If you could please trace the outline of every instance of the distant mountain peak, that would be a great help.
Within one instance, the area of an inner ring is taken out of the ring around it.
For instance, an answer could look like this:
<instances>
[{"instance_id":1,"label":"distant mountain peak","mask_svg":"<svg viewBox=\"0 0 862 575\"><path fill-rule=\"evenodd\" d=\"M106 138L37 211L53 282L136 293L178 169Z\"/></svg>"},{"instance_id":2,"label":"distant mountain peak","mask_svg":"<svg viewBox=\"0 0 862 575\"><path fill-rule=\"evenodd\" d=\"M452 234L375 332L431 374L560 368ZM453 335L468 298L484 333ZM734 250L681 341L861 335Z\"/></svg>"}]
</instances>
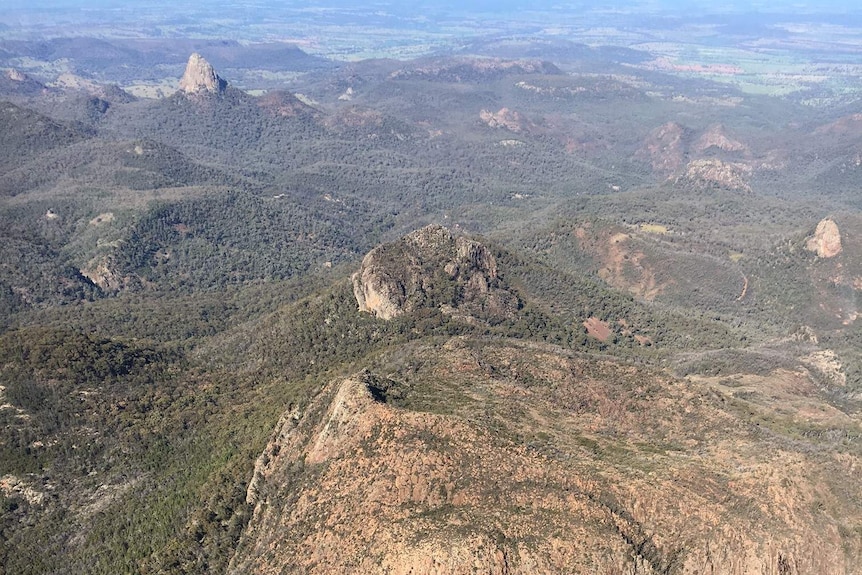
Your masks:
<instances>
[{"instance_id":1,"label":"distant mountain peak","mask_svg":"<svg viewBox=\"0 0 862 575\"><path fill-rule=\"evenodd\" d=\"M42 84L21 71L13 68L5 70L5 73L0 73L0 96L36 96L46 91L46 87Z\"/></svg>"},{"instance_id":2,"label":"distant mountain peak","mask_svg":"<svg viewBox=\"0 0 862 575\"><path fill-rule=\"evenodd\" d=\"M220 93L224 91L227 86L227 82L220 77L210 63L199 54L195 52L190 56L183 76L180 81L179 86L181 91L187 94L214 93Z\"/></svg>"},{"instance_id":3,"label":"distant mountain peak","mask_svg":"<svg viewBox=\"0 0 862 575\"><path fill-rule=\"evenodd\" d=\"M699 153L703 153L711 149L727 152L748 152L749 149L747 145L728 136L723 125L719 124L712 124L701 136L694 145L694 149Z\"/></svg>"},{"instance_id":4,"label":"distant mountain peak","mask_svg":"<svg viewBox=\"0 0 862 575\"><path fill-rule=\"evenodd\" d=\"M23 82L29 79L27 75L16 69L10 68L7 72L7 77L11 80L17 82Z\"/></svg>"}]
</instances>

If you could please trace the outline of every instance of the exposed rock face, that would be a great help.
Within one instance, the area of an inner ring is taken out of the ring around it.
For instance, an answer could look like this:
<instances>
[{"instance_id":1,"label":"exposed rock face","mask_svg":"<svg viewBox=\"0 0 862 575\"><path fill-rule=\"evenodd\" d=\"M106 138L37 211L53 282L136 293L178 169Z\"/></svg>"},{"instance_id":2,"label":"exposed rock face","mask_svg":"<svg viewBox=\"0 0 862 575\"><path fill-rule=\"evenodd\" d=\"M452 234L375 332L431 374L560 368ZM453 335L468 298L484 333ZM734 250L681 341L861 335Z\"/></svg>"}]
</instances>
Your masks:
<instances>
[{"instance_id":1,"label":"exposed rock face","mask_svg":"<svg viewBox=\"0 0 862 575\"><path fill-rule=\"evenodd\" d=\"M45 86L24 73L16 69L8 69L4 74L0 75L0 95L25 96L32 96L48 91Z\"/></svg>"},{"instance_id":2,"label":"exposed rock face","mask_svg":"<svg viewBox=\"0 0 862 575\"><path fill-rule=\"evenodd\" d=\"M669 122L652 131L641 147L636 153L636 157L642 158L650 162L654 171L660 174L668 175L679 172L681 168L696 172L695 179L708 180L721 185L743 189L747 187L736 176L743 172L750 172L750 167L745 164L724 162L718 159L704 159L703 156L717 153L725 159L728 155L732 158L742 155L748 155L750 151L747 145L728 136L723 126L719 124L712 125L692 143L693 134L690 130L675 122ZM686 166L686 159L693 160Z\"/></svg>"},{"instance_id":3,"label":"exposed rock face","mask_svg":"<svg viewBox=\"0 0 862 575\"><path fill-rule=\"evenodd\" d=\"M9 69L7 72L7 77L12 81L19 82L23 82L29 79L25 74L20 71L16 69Z\"/></svg>"},{"instance_id":4,"label":"exposed rock face","mask_svg":"<svg viewBox=\"0 0 862 575\"><path fill-rule=\"evenodd\" d=\"M858 482L852 478L860 458L850 451L834 458L758 430L725 405L729 399L697 382L681 381L641 368L588 358L569 357L550 346L514 343L491 347L467 338L453 338L441 346L392 350L393 358L423 365L421 378L406 384L366 371L331 383L302 411L288 409L257 462L247 499L256 507L227 572L235 574L323 574L335 573L464 575L478 573L517 575L580 573L712 573L718 575L854 574L862 546L852 530L860 515ZM441 401L436 389L461 394L421 410L410 408L410 390L418 390L424 401ZM843 425L849 425L847 416L835 410Z\"/></svg>"},{"instance_id":5,"label":"exposed rock face","mask_svg":"<svg viewBox=\"0 0 862 575\"><path fill-rule=\"evenodd\" d=\"M7 497L15 495L21 496L25 499L32 505L41 505L46 499L46 494L36 489L27 481L10 474L0 477L0 493Z\"/></svg>"},{"instance_id":6,"label":"exposed rock face","mask_svg":"<svg viewBox=\"0 0 862 575\"><path fill-rule=\"evenodd\" d=\"M480 119L492 128L503 128L511 131L517 133L528 130L534 126L518 112L504 107L495 113L484 109L480 111Z\"/></svg>"},{"instance_id":7,"label":"exposed rock face","mask_svg":"<svg viewBox=\"0 0 862 575\"><path fill-rule=\"evenodd\" d=\"M611 535L613 521L599 505L591 506L584 495L570 495L572 508L583 514L569 526L560 526L559 537L539 538L545 514L567 514L565 495L546 493L534 500L523 488L554 476L556 481L567 481L557 470L549 471L538 456L510 447L499 449L489 436L457 418L399 410L380 400L380 390L388 382L366 371L328 387L300 419L286 414L256 465L249 501L255 505L254 514L228 571L233 574L274 573L330 574L334 573L471 575L478 572L499 575L521 575L564 572L565 567L602 554L617 555L608 562L621 568L629 562L624 537ZM607 522L607 540L602 542L575 526L582 521ZM655 573L641 557L630 563L641 565L644 573ZM512 537L537 540L532 545L518 544ZM314 480L303 479L308 471L314 475ZM308 491L291 491L306 484Z\"/></svg>"},{"instance_id":8,"label":"exposed rock face","mask_svg":"<svg viewBox=\"0 0 862 575\"><path fill-rule=\"evenodd\" d=\"M114 293L128 287L132 278L122 276L116 269L116 265L112 257L108 256L104 256L96 258L88 263L85 267L80 270L81 274L107 293Z\"/></svg>"},{"instance_id":9,"label":"exposed rock face","mask_svg":"<svg viewBox=\"0 0 862 575\"><path fill-rule=\"evenodd\" d=\"M715 185L732 190L751 191L748 179L751 175L753 170L748 164L733 162L726 162L716 159L701 159L690 162L686 169L686 178L696 184L703 186Z\"/></svg>"},{"instance_id":10,"label":"exposed rock face","mask_svg":"<svg viewBox=\"0 0 862 575\"><path fill-rule=\"evenodd\" d=\"M180 90L186 94L219 93L223 92L227 86L227 82L218 76L212 66L199 53L193 53L189 59L183 76L180 81L179 86Z\"/></svg>"},{"instance_id":11,"label":"exposed rock face","mask_svg":"<svg viewBox=\"0 0 862 575\"><path fill-rule=\"evenodd\" d=\"M668 286L656 277L656 269L642 250L636 248L629 234L611 230L609 234L601 233L593 240L588 239L587 229L585 229L580 237L582 247L595 255L600 265L598 275L609 284L617 288L649 301L655 300Z\"/></svg>"},{"instance_id":12,"label":"exposed rock face","mask_svg":"<svg viewBox=\"0 0 862 575\"><path fill-rule=\"evenodd\" d=\"M740 141L732 139L728 137L723 126L718 124L712 126L705 132L701 136L694 145L694 150L699 153L703 153L713 148L725 152L748 152L748 147Z\"/></svg>"},{"instance_id":13,"label":"exposed rock face","mask_svg":"<svg viewBox=\"0 0 862 575\"><path fill-rule=\"evenodd\" d=\"M636 157L644 158L649 161L656 172L667 174L677 171L683 164L685 156L684 139L686 135L686 130L676 122L669 122L652 131L648 138L636 153Z\"/></svg>"},{"instance_id":14,"label":"exposed rock face","mask_svg":"<svg viewBox=\"0 0 862 575\"><path fill-rule=\"evenodd\" d=\"M841 253L842 249L841 237L838 226L832 219L826 218L819 222L817 226L813 237L809 238L806 244L807 249L815 253L822 258L831 258Z\"/></svg>"},{"instance_id":15,"label":"exposed rock face","mask_svg":"<svg viewBox=\"0 0 862 575\"><path fill-rule=\"evenodd\" d=\"M360 270L353 275L354 293L360 310L388 320L420 307L439 307L445 311L457 310L462 313L498 318L506 317L519 307L517 297L503 288L498 280L495 257L484 245L463 237L456 237L441 225L431 225L410 234L391 244L380 246L367 254L363 260Z\"/></svg>"}]
</instances>

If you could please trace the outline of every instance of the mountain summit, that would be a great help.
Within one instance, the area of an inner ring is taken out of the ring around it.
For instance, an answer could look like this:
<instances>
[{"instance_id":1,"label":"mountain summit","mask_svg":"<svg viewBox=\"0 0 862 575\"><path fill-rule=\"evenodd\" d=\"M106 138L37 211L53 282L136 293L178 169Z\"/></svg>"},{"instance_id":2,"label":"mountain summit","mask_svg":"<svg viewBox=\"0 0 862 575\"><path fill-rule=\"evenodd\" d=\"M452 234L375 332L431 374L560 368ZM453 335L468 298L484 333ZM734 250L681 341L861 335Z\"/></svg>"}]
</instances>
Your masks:
<instances>
[{"instance_id":1,"label":"mountain summit","mask_svg":"<svg viewBox=\"0 0 862 575\"><path fill-rule=\"evenodd\" d=\"M504 287L497 274L497 266L494 256L486 246L464 237L456 236L440 225L430 225L413 232L395 242L376 247L364 257L360 270L353 275L354 294L360 310L387 320L422 307L438 307L446 313L453 313L457 309L464 314L499 320L509 316L518 308L518 298Z\"/></svg>"},{"instance_id":2,"label":"mountain summit","mask_svg":"<svg viewBox=\"0 0 862 575\"><path fill-rule=\"evenodd\" d=\"M189 59L184 74L179 83L180 90L187 94L212 93L220 93L224 91L227 86L227 82L217 75L211 64L198 53L193 53Z\"/></svg>"}]
</instances>

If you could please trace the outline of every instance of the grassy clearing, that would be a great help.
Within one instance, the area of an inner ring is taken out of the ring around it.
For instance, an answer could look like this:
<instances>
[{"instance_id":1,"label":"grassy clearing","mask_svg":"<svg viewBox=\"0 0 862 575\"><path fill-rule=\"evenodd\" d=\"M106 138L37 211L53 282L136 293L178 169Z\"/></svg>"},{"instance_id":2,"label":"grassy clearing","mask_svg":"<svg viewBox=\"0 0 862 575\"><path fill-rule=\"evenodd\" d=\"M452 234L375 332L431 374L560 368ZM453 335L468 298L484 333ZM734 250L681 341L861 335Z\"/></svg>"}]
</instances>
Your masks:
<instances>
[{"instance_id":1,"label":"grassy clearing","mask_svg":"<svg viewBox=\"0 0 862 575\"><path fill-rule=\"evenodd\" d=\"M649 233L663 235L669 234L670 230L666 226L658 224L646 224L644 223L639 225L639 229L644 232Z\"/></svg>"}]
</instances>

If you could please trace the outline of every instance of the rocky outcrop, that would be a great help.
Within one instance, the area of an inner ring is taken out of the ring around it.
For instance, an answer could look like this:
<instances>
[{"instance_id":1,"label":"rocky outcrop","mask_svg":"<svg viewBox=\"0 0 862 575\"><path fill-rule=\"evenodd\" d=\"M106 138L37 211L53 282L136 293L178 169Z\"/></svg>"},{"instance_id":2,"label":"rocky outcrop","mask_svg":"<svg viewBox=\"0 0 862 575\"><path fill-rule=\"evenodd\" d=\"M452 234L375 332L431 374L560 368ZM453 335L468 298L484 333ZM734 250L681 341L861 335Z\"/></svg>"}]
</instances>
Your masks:
<instances>
[{"instance_id":1,"label":"rocky outcrop","mask_svg":"<svg viewBox=\"0 0 862 575\"><path fill-rule=\"evenodd\" d=\"M30 482L10 474L0 477L0 492L6 497L20 497L24 499L31 505L40 505L44 503L47 497L45 492L37 490Z\"/></svg>"},{"instance_id":2,"label":"rocky outcrop","mask_svg":"<svg viewBox=\"0 0 862 575\"><path fill-rule=\"evenodd\" d=\"M818 223L814 235L807 240L806 245L806 249L817 254L821 258L832 258L842 252L842 244L840 232L836 223L832 219L826 218Z\"/></svg>"},{"instance_id":3,"label":"rocky outcrop","mask_svg":"<svg viewBox=\"0 0 862 575\"><path fill-rule=\"evenodd\" d=\"M689 163L686 168L685 178L696 185L702 187L716 186L728 189L752 192L748 180L752 174L753 170L748 164L735 162L726 162L716 159L699 159Z\"/></svg>"},{"instance_id":4,"label":"rocky outcrop","mask_svg":"<svg viewBox=\"0 0 862 575\"><path fill-rule=\"evenodd\" d=\"M184 74L179 83L179 88L183 93L189 94L223 93L227 86L227 82L217 75L213 67L199 53L193 53L188 60Z\"/></svg>"},{"instance_id":5,"label":"rocky outcrop","mask_svg":"<svg viewBox=\"0 0 862 575\"><path fill-rule=\"evenodd\" d=\"M33 96L42 94L48 91L47 87L19 70L13 68L7 70L4 74L0 74L0 96Z\"/></svg>"},{"instance_id":6,"label":"rocky outcrop","mask_svg":"<svg viewBox=\"0 0 862 575\"><path fill-rule=\"evenodd\" d=\"M112 256L99 256L92 260L80 270L81 275L85 277L100 288L104 293L115 293L122 290L139 283L138 279L131 276L124 276L117 269L116 262Z\"/></svg>"},{"instance_id":7,"label":"rocky outcrop","mask_svg":"<svg viewBox=\"0 0 862 575\"><path fill-rule=\"evenodd\" d=\"M488 248L479 243L464 237L457 237L442 226L431 225L407 235L394 243L377 247L366 255L359 270L352 277L355 297L360 310L388 320L420 307L437 307L444 311L497 319L507 317L518 308L518 298L504 287L498 277L496 260Z\"/></svg>"},{"instance_id":8,"label":"rocky outcrop","mask_svg":"<svg viewBox=\"0 0 862 575\"><path fill-rule=\"evenodd\" d=\"M606 563L620 568L637 563L645 574L656 572L643 558L629 559L625 537L610 534L615 528L609 513L575 488L568 496L556 485L533 500L528 486L550 480L569 482L556 469L550 470L539 455L495 444L490 436L457 418L402 410L389 405L381 391L393 383L371 372L362 372L327 387L300 417L286 413L256 466L250 502L256 506L227 573L287 573L324 574L334 573L470 575L477 572L501 575L526 575L538 573L563 573L567 566L588 564L603 554L616 555ZM606 522L608 540L601 542L576 526L582 521ZM567 497L577 518L567 526L554 519L554 537L544 524L547 516L568 516Z\"/></svg>"},{"instance_id":9,"label":"rocky outcrop","mask_svg":"<svg viewBox=\"0 0 862 575\"><path fill-rule=\"evenodd\" d=\"M664 174L669 174L678 170L683 164L686 152L685 148L686 128L675 122L669 122L652 131L646 140L636 153L636 157L649 161L655 171Z\"/></svg>"},{"instance_id":10,"label":"rocky outcrop","mask_svg":"<svg viewBox=\"0 0 862 575\"><path fill-rule=\"evenodd\" d=\"M7 72L7 76L9 80L17 82L24 82L28 80L28 76L20 71L16 69L9 69Z\"/></svg>"},{"instance_id":11,"label":"rocky outcrop","mask_svg":"<svg viewBox=\"0 0 862 575\"><path fill-rule=\"evenodd\" d=\"M724 152L732 153L745 152L749 151L748 147L740 141L730 138L726 133L724 127L719 123L708 128L695 143L693 147L694 151L698 153L704 153L713 149Z\"/></svg>"},{"instance_id":12,"label":"rocky outcrop","mask_svg":"<svg viewBox=\"0 0 862 575\"><path fill-rule=\"evenodd\" d=\"M649 161L654 171L665 176L679 172L683 168L695 179L706 181L737 189L746 189L747 185L742 181L751 171L751 167L746 163L726 160L739 160L740 156L749 157L750 148L745 144L728 136L724 127L720 124L712 125L693 141L695 134L689 129L675 122L668 122L652 131L636 153L634 157Z\"/></svg>"},{"instance_id":13,"label":"rocky outcrop","mask_svg":"<svg viewBox=\"0 0 862 575\"><path fill-rule=\"evenodd\" d=\"M475 573L518 575L578 573L684 573L801 575L805 573L853 574L862 546L852 530L860 515L858 481L852 479L860 458L850 451L832 457L814 447L827 445L813 434L809 443L787 441L777 432L744 420L745 412L726 407L732 398L696 381L681 381L635 365L573 357L551 346L515 343L498 345L457 337L429 348L403 347L389 352L398 365L422 365L422 373L408 382L366 371L330 383L304 409L288 408L258 460L247 498L255 509L227 572L235 574L322 574L336 573L465 575Z\"/></svg>"},{"instance_id":14,"label":"rocky outcrop","mask_svg":"<svg viewBox=\"0 0 862 575\"><path fill-rule=\"evenodd\" d=\"M480 119L491 128L502 128L517 133L530 130L535 127L532 123L527 120L520 112L503 107L496 113L484 109L480 111Z\"/></svg>"}]
</instances>

